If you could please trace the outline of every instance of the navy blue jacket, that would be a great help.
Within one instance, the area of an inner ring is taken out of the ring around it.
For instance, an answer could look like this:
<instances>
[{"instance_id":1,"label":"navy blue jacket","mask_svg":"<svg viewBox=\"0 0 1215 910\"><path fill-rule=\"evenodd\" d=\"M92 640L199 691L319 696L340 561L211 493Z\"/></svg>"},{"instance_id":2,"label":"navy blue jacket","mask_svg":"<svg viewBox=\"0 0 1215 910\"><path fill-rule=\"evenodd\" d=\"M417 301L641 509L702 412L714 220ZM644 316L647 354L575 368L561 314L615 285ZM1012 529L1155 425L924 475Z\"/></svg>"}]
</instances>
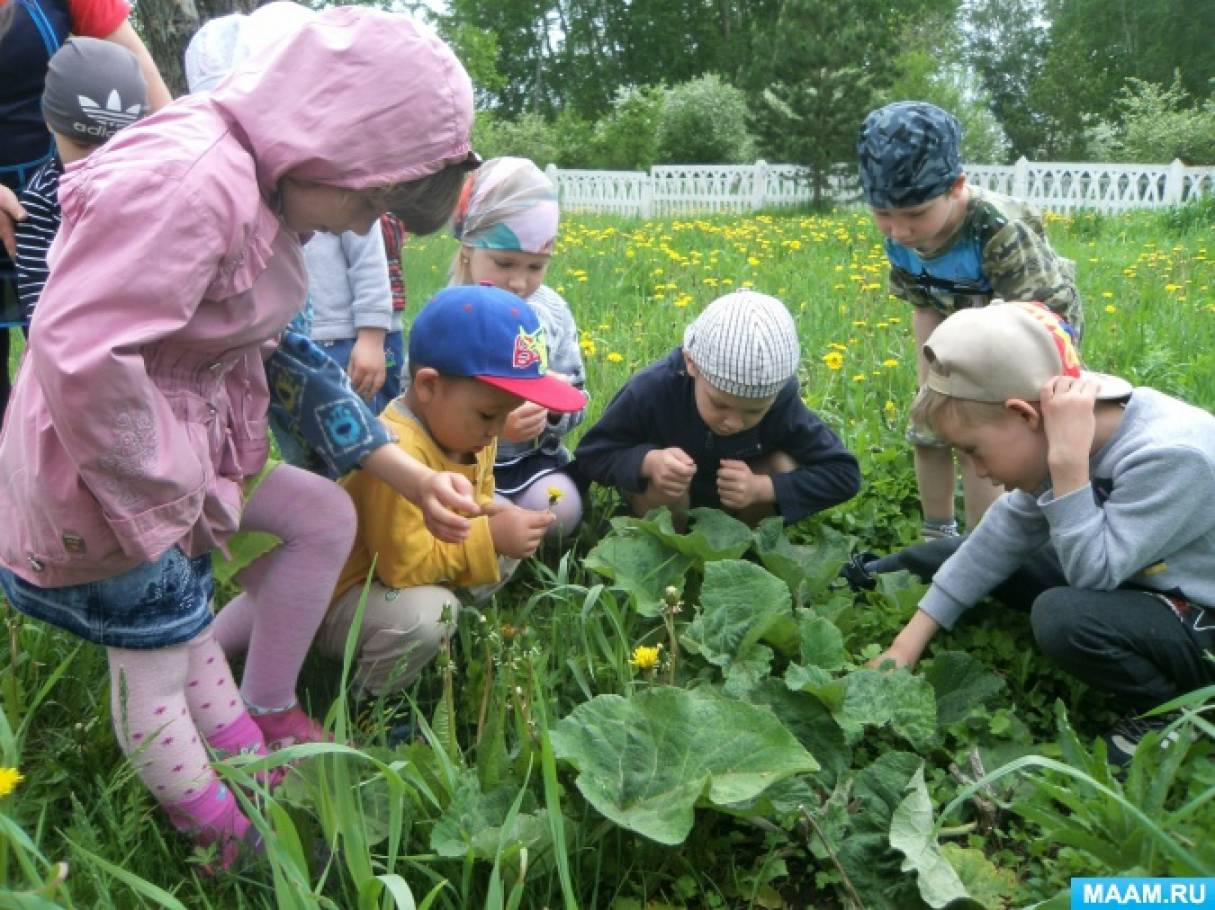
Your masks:
<instances>
[{"instance_id":1,"label":"navy blue jacket","mask_svg":"<svg viewBox=\"0 0 1215 910\"><path fill-rule=\"evenodd\" d=\"M691 506L722 507L715 484L721 459L751 460L780 449L800 465L795 471L773 476L776 507L788 524L852 498L860 488L860 472L856 458L829 427L801 402L797 379L791 379L779 392L771 408L754 428L729 436L716 436L701 418L694 402L694 380L685 370L682 348L676 347L670 355L639 372L620 389L597 422L585 432L575 452L575 469L582 478L615 487L627 493L642 493L647 481L641 477L642 460L649 451L679 446L698 466L690 490Z\"/></svg>"}]
</instances>

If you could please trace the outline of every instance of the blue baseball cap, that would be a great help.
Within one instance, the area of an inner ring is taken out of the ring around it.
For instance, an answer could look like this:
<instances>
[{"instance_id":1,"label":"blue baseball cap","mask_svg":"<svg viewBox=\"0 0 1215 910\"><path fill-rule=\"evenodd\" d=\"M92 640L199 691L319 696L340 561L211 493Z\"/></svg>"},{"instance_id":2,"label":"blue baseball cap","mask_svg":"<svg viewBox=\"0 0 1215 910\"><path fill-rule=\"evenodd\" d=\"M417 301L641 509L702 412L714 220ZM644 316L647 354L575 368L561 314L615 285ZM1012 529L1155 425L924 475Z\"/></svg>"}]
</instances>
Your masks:
<instances>
[{"instance_id":1,"label":"blue baseball cap","mask_svg":"<svg viewBox=\"0 0 1215 910\"><path fill-rule=\"evenodd\" d=\"M413 321L409 337L409 359L411 364L433 368L441 374L474 378L557 412L575 412L584 408L588 400L583 392L562 379L547 374L548 358L545 331L533 309L524 300L511 293L488 285L465 285L449 287L436 293Z\"/></svg>"}]
</instances>

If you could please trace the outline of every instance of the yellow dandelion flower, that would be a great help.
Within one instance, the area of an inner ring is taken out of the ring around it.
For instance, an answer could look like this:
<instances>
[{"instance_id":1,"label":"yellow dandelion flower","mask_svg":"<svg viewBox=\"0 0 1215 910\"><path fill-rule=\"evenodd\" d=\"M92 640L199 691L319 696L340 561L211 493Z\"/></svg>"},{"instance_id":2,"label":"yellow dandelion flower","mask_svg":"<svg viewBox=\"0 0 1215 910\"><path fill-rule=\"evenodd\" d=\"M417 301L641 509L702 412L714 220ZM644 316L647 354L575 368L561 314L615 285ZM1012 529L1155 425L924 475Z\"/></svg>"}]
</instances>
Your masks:
<instances>
[{"instance_id":1,"label":"yellow dandelion flower","mask_svg":"<svg viewBox=\"0 0 1215 910\"><path fill-rule=\"evenodd\" d=\"M1107 299L1111 299L1115 296L1112 291L1103 291L1101 294L1102 298Z\"/></svg>"},{"instance_id":2,"label":"yellow dandelion flower","mask_svg":"<svg viewBox=\"0 0 1215 910\"><path fill-rule=\"evenodd\" d=\"M882 366L886 368L893 368L899 366L899 361L894 358L887 358L882 362Z\"/></svg>"},{"instance_id":3,"label":"yellow dandelion flower","mask_svg":"<svg viewBox=\"0 0 1215 910\"><path fill-rule=\"evenodd\" d=\"M0 767L0 797L10 794L24 778L15 767Z\"/></svg>"},{"instance_id":4,"label":"yellow dandelion flower","mask_svg":"<svg viewBox=\"0 0 1215 910\"><path fill-rule=\"evenodd\" d=\"M842 368L843 364L843 355L837 351L830 351L821 358L829 370L838 370Z\"/></svg>"},{"instance_id":5,"label":"yellow dandelion flower","mask_svg":"<svg viewBox=\"0 0 1215 910\"><path fill-rule=\"evenodd\" d=\"M1104 307L1104 311L1108 314L1115 314L1117 311L1116 307L1112 304L1108 304Z\"/></svg>"},{"instance_id":6,"label":"yellow dandelion flower","mask_svg":"<svg viewBox=\"0 0 1215 910\"><path fill-rule=\"evenodd\" d=\"M884 404L883 409L887 415L893 417L897 412L897 407L893 401L888 399Z\"/></svg>"},{"instance_id":7,"label":"yellow dandelion flower","mask_svg":"<svg viewBox=\"0 0 1215 910\"><path fill-rule=\"evenodd\" d=\"M622 363L625 358L619 352L611 351L606 356L607 361L611 363Z\"/></svg>"},{"instance_id":8,"label":"yellow dandelion flower","mask_svg":"<svg viewBox=\"0 0 1215 910\"><path fill-rule=\"evenodd\" d=\"M748 256L747 260L748 265L754 267L760 265L760 259L754 256Z\"/></svg>"},{"instance_id":9,"label":"yellow dandelion flower","mask_svg":"<svg viewBox=\"0 0 1215 910\"><path fill-rule=\"evenodd\" d=\"M550 508L554 506L565 496L565 492L561 488L554 485L547 486L548 500L548 504Z\"/></svg>"},{"instance_id":10,"label":"yellow dandelion flower","mask_svg":"<svg viewBox=\"0 0 1215 910\"><path fill-rule=\"evenodd\" d=\"M656 668L659 663L662 644L654 646L646 646L640 645L635 648L629 661L632 666L640 670L650 670Z\"/></svg>"},{"instance_id":11,"label":"yellow dandelion flower","mask_svg":"<svg viewBox=\"0 0 1215 910\"><path fill-rule=\"evenodd\" d=\"M852 382L862 382L866 381L867 376L863 373L859 373L852 376L851 379Z\"/></svg>"}]
</instances>

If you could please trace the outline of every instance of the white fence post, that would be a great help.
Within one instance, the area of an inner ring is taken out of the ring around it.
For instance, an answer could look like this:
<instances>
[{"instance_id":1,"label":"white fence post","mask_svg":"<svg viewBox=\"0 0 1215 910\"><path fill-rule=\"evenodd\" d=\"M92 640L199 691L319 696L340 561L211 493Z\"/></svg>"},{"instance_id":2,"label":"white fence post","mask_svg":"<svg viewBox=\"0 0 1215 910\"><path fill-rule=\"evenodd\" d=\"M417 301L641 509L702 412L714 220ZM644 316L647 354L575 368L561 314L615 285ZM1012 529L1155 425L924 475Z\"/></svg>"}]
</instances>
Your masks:
<instances>
[{"instance_id":1,"label":"white fence post","mask_svg":"<svg viewBox=\"0 0 1215 910\"><path fill-rule=\"evenodd\" d=\"M653 217L654 178L652 169L643 173L641 181L640 204L640 214L643 219L648 219Z\"/></svg>"},{"instance_id":2,"label":"white fence post","mask_svg":"<svg viewBox=\"0 0 1215 910\"><path fill-rule=\"evenodd\" d=\"M1185 168L1180 159L1175 158L1170 164L1166 176L1163 197L1163 202L1167 205L1174 205L1182 201L1184 188Z\"/></svg>"},{"instance_id":3,"label":"white fence post","mask_svg":"<svg viewBox=\"0 0 1215 910\"><path fill-rule=\"evenodd\" d=\"M1020 199L1024 199L1028 197L1028 168L1029 164L1026 157L1022 156L1015 162L1011 195Z\"/></svg>"},{"instance_id":4,"label":"white fence post","mask_svg":"<svg viewBox=\"0 0 1215 910\"><path fill-rule=\"evenodd\" d=\"M766 162L761 159L756 161L753 170L753 180L751 206L752 210L759 210L763 208L766 200L766 196L769 168Z\"/></svg>"},{"instance_id":5,"label":"white fence post","mask_svg":"<svg viewBox=\"0 0 1215 910\"><path fill-rule=\"evenodd\" d=\"M558 189L558 169L555 163L549 163L545 169L545 173L552 184L555 191Z\"/></svg>"}]
</instances>

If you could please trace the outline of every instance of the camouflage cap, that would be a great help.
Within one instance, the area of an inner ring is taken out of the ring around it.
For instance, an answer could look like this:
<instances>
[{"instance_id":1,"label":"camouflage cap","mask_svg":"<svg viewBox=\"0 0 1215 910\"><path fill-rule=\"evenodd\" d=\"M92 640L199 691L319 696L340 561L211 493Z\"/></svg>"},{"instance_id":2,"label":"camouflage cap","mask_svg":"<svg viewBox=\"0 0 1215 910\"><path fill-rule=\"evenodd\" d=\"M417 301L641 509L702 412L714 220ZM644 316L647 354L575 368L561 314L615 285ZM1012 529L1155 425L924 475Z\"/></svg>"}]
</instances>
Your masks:
<instances>
[{"instance_id":1,"label":"camouflage cap","mask_svg":"<svg viewBox=\"0 0 1215 910\"><path fill-rule=\"evenodd\" d=\"M961 130L958 120L951 114L927 102L903 101L889 104L868 114L859 132L858 151L861 184L867 202L875 208L897 208L914 206L943 194L962 173L960 152Z\"/></svg>"}]
</instances>

